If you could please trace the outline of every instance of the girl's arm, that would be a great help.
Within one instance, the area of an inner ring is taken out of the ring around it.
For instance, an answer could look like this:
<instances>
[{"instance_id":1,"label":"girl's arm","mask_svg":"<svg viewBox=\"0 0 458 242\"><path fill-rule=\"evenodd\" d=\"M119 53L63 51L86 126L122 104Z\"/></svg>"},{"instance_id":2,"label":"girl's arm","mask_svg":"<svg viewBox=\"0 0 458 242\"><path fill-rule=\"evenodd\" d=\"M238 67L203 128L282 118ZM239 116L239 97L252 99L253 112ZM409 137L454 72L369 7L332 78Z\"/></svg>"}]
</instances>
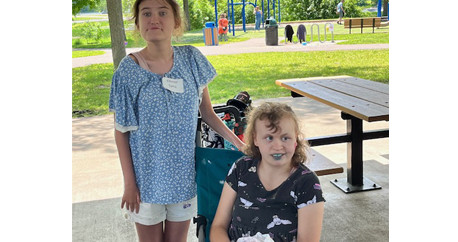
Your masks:
<instances>
[{"instance_id":1,"label":"girl's arm","mask_svg":"<svg viewBox=\"0 0 458 242\"><path fill-rule=\"evenodd\" d=\"M126 209L131 210L133 213L134 209L138 214L140 203L140 194L137 187L134 174L133 165L129 143L129 133L123 133L115 129L115 140L117 147L124 179L124 193L122 198L121 209L126 205Z\"/></svg>"},{"instance_id":2,"label":"girl's arm","mask_svg":"<svg viewBox=\"0 0 458 242\"><path fill-rule=\"evenodd\" d=\"M211 227L210 236L210 241L221 242L229 242L228 229L231 219L231 215L233 206L237 195L235 191L225 182L222 192L217 210Z\"/></svg>"},{"instance_id":3,"label":"girl's arm","mask_svg":"<svg viewBox=\"0 0 458 242\"><path fill-rule=\"evenodd\" d=\"M304 207L298 210L298 237L297 242L319 242L320 240L322 225L324 209L324 202L317 202L319 203L312 204Z\"/></svg>"},{"instance_id":4,"label":"girl's arm","mask_svg":"<svg viewBox=\"0 0 458 242\"><path fill-rule=\"evenodd\" d=\"M210 97L208 91L207 86L203 91L203 97L202 102L200 106L200 111L202 118L202 120L206 123L214 130L224 138L236 146L239 150L243 150L242 149L245 144L229 129L215 113L211 104Z\"/></svg>"}]
</instances>

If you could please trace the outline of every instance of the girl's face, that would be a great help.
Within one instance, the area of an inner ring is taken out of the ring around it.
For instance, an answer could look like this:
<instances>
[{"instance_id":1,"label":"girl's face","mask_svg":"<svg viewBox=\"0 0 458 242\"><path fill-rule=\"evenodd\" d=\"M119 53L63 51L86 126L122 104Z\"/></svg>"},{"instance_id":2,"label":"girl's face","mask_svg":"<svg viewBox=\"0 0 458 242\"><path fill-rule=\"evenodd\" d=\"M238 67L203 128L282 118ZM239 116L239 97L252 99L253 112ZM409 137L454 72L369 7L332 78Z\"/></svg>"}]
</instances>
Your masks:
<instances>
[{"instance_id":1,"label":"girl's face","mask_svg":"<svg viewBox=\"0 0 458 242\"><path fill-rule=\"evenodd\" d=\"M161 41L165 40L171 42L171 39L173 31L176 27L176 25L172 7L164 1L158 0L147 0L142 2L139 6L139 15L138 28L142 36L146 41L151 42Z\"/></svg>"},{"instance_id":2,"label":"girl's face","mask_svg":"<svg viewBox=\"0 0 458 242\"><path fill-rule=\"evenodd\" d=\"M256 133L254 136L254 144L259 148L262 158L262 162L265 162L270 165L277 167L291 166L291 160L295 152L297 136L295 129L295 123L290 117L283 117L279 122L277 126L278 128L274 134L274 130L267 127L270 123L268 120L256 120Z\"/></svg>"}]
</instances>

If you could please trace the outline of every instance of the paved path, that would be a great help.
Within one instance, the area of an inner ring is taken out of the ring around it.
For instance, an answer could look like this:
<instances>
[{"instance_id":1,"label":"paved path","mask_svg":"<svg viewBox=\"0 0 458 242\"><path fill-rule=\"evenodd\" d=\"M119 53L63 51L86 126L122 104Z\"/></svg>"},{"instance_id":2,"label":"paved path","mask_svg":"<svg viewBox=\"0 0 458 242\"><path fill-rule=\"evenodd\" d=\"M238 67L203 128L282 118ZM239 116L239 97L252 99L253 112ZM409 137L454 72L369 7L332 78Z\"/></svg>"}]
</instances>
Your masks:
<instances>
[{"instance_id":1,"label":"paved path","mask_svg":"<svg viewBox=\"0 0 458 242\"><path fill-rule=\"evenodd\" d=\"M216 46L208 46L196 47L205 55L236 54L246 53L269 52L285 52L300 51L304 52L311 51L326 51L349 50L374 49L389 49L389 44L369 44L347 45L337 45L337 40L333 43L329 41L322 43L315 41L307 45L295 44L290 44L280 43L283 38L279 38L279 44L278 46L267 46L265 43L265 38L254 38L246 41L229 44L224 44ZM103 55L86 57L76 58L72 58L72 68L85 66L88 65L100 63L112 63L112 53L111 49L99 49L107 52ZM134 52L143 49L141 48L127 48L126 53ZM332 37L328 36L329 40Z\"/></svg>"}]
</instances>

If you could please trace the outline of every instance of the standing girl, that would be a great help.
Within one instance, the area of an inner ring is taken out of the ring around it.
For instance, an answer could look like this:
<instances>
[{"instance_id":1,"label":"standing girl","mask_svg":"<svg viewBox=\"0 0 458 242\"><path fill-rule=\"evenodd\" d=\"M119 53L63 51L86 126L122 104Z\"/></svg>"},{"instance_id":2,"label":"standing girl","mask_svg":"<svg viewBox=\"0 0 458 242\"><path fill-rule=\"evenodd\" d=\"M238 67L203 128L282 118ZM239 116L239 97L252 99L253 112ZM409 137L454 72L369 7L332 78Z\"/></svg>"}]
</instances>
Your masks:
<instances>
[{"instance_id":1,"label":"standing girl","mask_svg":"<svg viewBox=\"0 0 458 242\"><path fill-rule=\"evenodd\" d=\"M223 242L236 241L241 237L253 236L258 233L267 234L276 242L283 241L319 241L321 233L324 207L324 201L318 177L302 163L307 160L306 152L307 144L299 129L298 119L290 107L285 104L277 103L264 103L249 113L247 127L245 134L246 147L245 152L248 156L243 157L234 163L228 174L223 189L219 205L212 226L210 237L211 241Z\"/></svg>"},{"instance_id":2,"label":"standing girl","mask_svg":"<svg viewBox=\"0 0 458 242\"><path fill-rule=\"evenodd\" d=\"M255 16L255 31L258 30L258 31L260 30L260 26L262 21L262 11L258 9L260 8L257 6L256 6L253 12L253 13Z\"/></svg>"},{"instance_id":3,"label":"standing girl","mask_svg":"<svg viewBox=\"0 0 458 242\"><path fill-rule=\"evenodd\" d=\"M110 110L115 111L115 137L124 179L124 193L120 208L126 207L131 220L135 222L137 233L140 241L166 241L175 242L186 241L190 220L196 213L195 159L194 155L197 120L199 110L204 121L217 132L240 149L244 145L224 124L213 111L207 86L217 75L213 67L197 48L190 46L172 47L171 40L172 36L181 36L184 28L181 18L179 5L173 0L136 0L133 6L133 17L137 29L148 44L145 48L124 58L113 76L109 104Z\"/></svg>"}]
</instances>

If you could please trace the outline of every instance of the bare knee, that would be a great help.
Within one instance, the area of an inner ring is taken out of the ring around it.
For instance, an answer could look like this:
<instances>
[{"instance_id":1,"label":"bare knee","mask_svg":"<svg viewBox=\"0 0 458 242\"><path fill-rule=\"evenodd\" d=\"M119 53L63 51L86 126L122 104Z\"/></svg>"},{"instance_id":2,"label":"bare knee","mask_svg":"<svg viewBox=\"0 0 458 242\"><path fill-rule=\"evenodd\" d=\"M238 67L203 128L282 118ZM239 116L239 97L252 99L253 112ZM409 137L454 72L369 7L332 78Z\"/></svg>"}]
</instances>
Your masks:
<instances>
[{"instance_id":1,"label":"bare knee","mask_svg":"<svg viewBox=\"0 0 458 242\"><path fill-rule=\"evenodd\" d=\"M163 222L161 222L155 225L144 225L137 223L135 223L138 236L140 242L164 242Z\"/></svg>"},{"instance_id":2,"label":"bare knee","mask_svg":"<svg viewBox=\"0 0 458 242\"><path fill-rule=\"evenodd\" d=\"M190 220L185 221L181 222L174 222L166 220L165 227L164 236L165 234L165 242L186 242L187 240L187 236L189 228L190 222Z\"/></svg>"}]
</instances>

